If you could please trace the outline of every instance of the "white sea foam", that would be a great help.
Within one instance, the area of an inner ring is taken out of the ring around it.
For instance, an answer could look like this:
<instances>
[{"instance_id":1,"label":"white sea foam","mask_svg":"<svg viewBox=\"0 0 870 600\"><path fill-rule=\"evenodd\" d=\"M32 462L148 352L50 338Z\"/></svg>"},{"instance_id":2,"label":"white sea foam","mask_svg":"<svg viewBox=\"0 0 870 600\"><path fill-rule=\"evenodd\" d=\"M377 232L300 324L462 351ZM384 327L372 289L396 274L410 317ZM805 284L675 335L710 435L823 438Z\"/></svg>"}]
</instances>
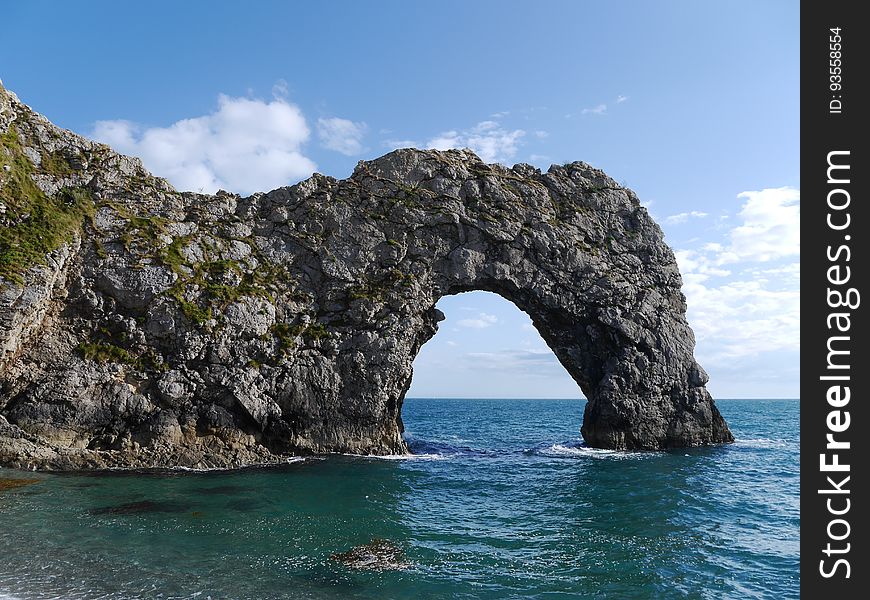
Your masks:
<instances>
[{"instance_id":1,"label":"white sea foam","mask_svg":"<svg viewBox=\"0 0 870 600\"><path fill-rule=\"evenodd\" d=\"M153 472L157 473L162 472L189 472L193 473L216 472L223 472L221 471L234 472L248 468L272 467L309 460L313 457L303 457L295 456L285 458L280 461L246 464L239 467L218 467L198 468L182 466L160 467L109 467L102 470L109 472ZM3 595L0 595L0 600L4 600Z\"/></svg>"},{"instance_id":2,"label":"white sea foam","mask_svg":"<svg viewBox=\"0 0 870 600\"><path fill-rule=\"evenodd\" d=\"M537 453L544 456L555 457L589 458L598 459L615 459L619 460L626 459L647 458L660 453L653 452L635 452L595 448L584 446L570 446L556 443L547 448L539 450Z\"/></svg>"},{"instance_id":3,"label":"white sea foam","mask_svg":"<svg viewBox=\"0 0 870 600\"><path fill-rule=\"evenodd\" d=\"M771 449L781 449L791 447L790 443L782 439L760 438L736 438L734 445L740 447Z\"/></svg>"},{"instance_id":4,"label":"white sea foam","mask_svg":"<svg viewBox=\"0 0 870 600\"><path fill-rule=\"evenodd\" d=\"M441 454L422 453L424 454L405 454L383 455L359 455L347 454L347 456L353 456L363 458L382 460L394 460L398 461L411 460L446 460L448 456Z\"/></svg>"}]
</instances>

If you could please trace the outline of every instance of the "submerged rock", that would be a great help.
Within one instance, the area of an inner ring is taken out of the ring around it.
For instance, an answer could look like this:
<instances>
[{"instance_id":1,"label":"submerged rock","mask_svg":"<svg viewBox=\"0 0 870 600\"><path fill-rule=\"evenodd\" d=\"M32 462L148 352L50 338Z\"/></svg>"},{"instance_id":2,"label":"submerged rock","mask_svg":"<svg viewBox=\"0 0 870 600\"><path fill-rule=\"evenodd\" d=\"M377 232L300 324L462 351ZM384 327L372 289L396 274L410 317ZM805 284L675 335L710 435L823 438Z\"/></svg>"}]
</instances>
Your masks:
<instances>
[{"instance_id":1,"label":"submerged rock","mask_svg":"<svg viewBox=\"0 0 870 600\"><path fill-rule=\"evenodd\" d=\"M9 478L0 478L0 492L24 487L38 483L41 480L37 479Z\"/></svg>"},{"instance_id":2,"label":"submerged rock","mask_svg":"<svg viewBox=\"0 0 870 600\"><path fill-rule=\"evenodd\" d=\"M140 162L56 127L0 87L0 163L11 168L0 173L0 349L0 464L25 468L80 469L115 467L229 467L282 461L291 455L326 452L394 454L407 452L400 413L416 355L444 317L434 306L442 296L473 290L497 292L524 311L588 399L581 432L590 446L620 449L656 449L733 441L705 386L708 376L693 358L694 345L676 261L661 231L632 192L585 162L554 166L544 173L530 165L486 165L470 151L399 150L357 166L350 178L341 181L318 174L295 185L247 197L182 193L145 171Z\"/></svg>"},{"instance_id":3,"label":"submerged rock","mask_svg":"<svg viewBox=\"0 0 870 600\"><path fill-rule=\"evenodd\" d=\"M196 489L196 493L202 495L232 496L251 491L250 488L239 485L221 485L217 486Z\"/></svg>"},{"instance_id":4,"label":"submerged rock","mask_svg":"<svg viewBox=\"0 0 870 600\"><path fill-rule=\"evenodd\" d=\"M346 552L332 554L330 558L341 563L350 569L375 571L398 570L405 570L411 566L406 560L404 551L399 546L388 540L376 538L367 544L357 546Z\"/></svg>"},{"instance_id":5,"label":"submerged rock","mask_svg":"<svg viewBox=\"0 0 870 600\"><path fill-rule=\"evenodd\" d=\"M125 515L155 513L173 513L184 512L185 508L175 503L160 501L143 500L92 509L88 512L93 515Z\"/></svg>"}]
</instances>

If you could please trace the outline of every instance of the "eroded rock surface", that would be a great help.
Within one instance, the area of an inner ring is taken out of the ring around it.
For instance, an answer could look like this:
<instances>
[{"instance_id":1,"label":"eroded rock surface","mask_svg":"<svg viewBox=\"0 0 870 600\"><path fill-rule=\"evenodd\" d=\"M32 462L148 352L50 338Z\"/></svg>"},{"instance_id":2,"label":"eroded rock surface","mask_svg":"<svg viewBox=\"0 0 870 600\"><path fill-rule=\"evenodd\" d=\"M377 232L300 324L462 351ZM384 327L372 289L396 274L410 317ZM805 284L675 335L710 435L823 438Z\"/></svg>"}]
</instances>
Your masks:
<instances>
[{"instance_id":1,"label":"eroded rock surface","mask_svg":"<svg viewBox=\"0 0 870 600\"><path fill-rule=\"evenodd\" d=\"M404 550L399 546L389 540L376 538L367 543L353 548L345 552L333 554L329 557L350 569L368 571L400 571L408 569L411 565L407 560Z\"/></svg>"},{"instance_id":2,"label":"eroded rock surface","mask_svg":"<svg viewBox=\"0 0 870 600\"><path fill-rule=\"evenodd\" d=\"M732 437L706 389L707 375L693 358L694 337L686 321L680 274L671 249L635 194L584 162L551 167L545 174L530 165L487 165L469 151L398 150L371 162L360 162L351 177L343 181L317 174L297 185L247 197L182 193L147 173L139 162L56 127L0 87L0 228L6 228L0 241L0 464L31 468L72 469L129 466L223 467L279 461L290 455L321 452L406 453L400 410L418 350L433 335L442 316L434 306L442 296L472 290L494 291L522 308L589 400L581 432L589 445L608 448L655 449L732 441ZM59 224L32 246L30 237L48 222Z\"/></svg>"}]
</instances>

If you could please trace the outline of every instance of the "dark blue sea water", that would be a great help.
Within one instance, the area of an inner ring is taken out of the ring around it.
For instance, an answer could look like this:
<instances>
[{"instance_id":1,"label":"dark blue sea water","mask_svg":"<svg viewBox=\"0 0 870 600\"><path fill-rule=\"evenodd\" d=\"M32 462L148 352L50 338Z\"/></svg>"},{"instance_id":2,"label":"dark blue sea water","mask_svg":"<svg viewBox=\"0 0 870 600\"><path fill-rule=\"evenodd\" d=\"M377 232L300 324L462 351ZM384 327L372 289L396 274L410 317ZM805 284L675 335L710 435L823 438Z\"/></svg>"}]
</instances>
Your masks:
<instances>
[{"instance_id":1,"label":"dark blue sea water","mask_svg":"<svg viewBox=\"0 0 870 600\"><path fill-rule=\"evenodd\" d=\"M731 446L659 453L617 453L583 448L578 433L584 402L567 400L407 400L403 412L414 459L383 459L336 456L309 459L275 468L208 473L53 475L0 470L0 478L38 478L38 482L0 492L0 598L372 598L565 598L798 598L799 482L798 401L719 400L719 405L738 441ZM330 556L375 539L388 540L403 552L407 569L395 571L356 571Z\"/></svg>"}]
</instances>

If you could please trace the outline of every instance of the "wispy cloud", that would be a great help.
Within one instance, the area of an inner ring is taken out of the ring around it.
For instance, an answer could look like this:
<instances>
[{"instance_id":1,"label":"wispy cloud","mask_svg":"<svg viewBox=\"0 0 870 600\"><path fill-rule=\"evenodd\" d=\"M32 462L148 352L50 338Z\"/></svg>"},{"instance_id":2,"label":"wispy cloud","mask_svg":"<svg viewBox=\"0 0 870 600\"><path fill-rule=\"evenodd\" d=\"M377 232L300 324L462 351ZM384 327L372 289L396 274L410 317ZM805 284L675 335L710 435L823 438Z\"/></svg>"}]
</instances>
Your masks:
<instances>
[{"instance_id":1,"label":"wispy cloud","mask_svg":"<svg viewBox=\"0 0 870 600\"><path fill-rule=\"evenodd\" d=\"M708 216L708 213L699 211L694 211L684 212L669 216L664 218L664 222L667 224L681 224L687 222L691 218L704 218Z\"/></svg>"},{"instance_id":2,"label":"wispy cloud","mask_svg":"<svg viewBox=\"0 0 870 600\"><path fill-rule=\"evenodd\" d=\"M275 99L286 99L289 94L289 86L286 80L280 79L272 86L272 94Z\"/></svg>"},{"instance_id":3,"label":"wispy cloud","mask_svg":"<svg viewBox=\"0 0 870 600\"><path fill-rule=\"evenodd\" d=\"M322 145L326 148L350 156L359 155L363 152L362 140L367 130L367 125L363 122L354 122L347 119L333 117L331 118L320 118L317 122L317 132Z\"/></svg>"},{"instance_id":4,"label":"wispy cloud","mask_svg":"<svg viewBox=\"0 0 870 600\"><path fill-rule=\"evenodd\" d=\"M582 109L581 114L587 114L602 115L606 113L607 109L607 105L603 103L596 106Z\"/></svg>"},{"instance_id":5,"label":"wispy cloud","mask_svg":"<svg viewBox=\"0 0 870 600\"><path fill-rule=\"evenodd\" d=\"M481 329L489 327L498 322L498 318L494 315L481 312L476 318L468 318L459 320L456 324L462 327L476 329Z\"/></svg>"},{"instance_id":6,"label":"wispy cloud","mask_svg":"<svg viewBox=\"0 0 870 600\"><path fill-rule=\"evenodd\" d=\"M421 146L420 141L409 139L390 139L383 141L382 146L390 150L393 150L401 148L417 148Z\"/></svg>"},{"instance_id":7,"label":"wispy cloud","mask_svg":"<svg viewBox=\"0 0 870 600\"><path fill-rule=\"evenodd\" d=\"M513 375L538 375L544 377L552 377L554 373L564 375L564 370L551 350L547 349L507 349L502 351L492 352L471 352L463 355L466 366L471 369L509 373Z\"/></svg>"},{"instance_id":8,"label":"wispy cloud","mask_svg":"<svg viewBox=\"0 0 870 600\"><path fill-rule=\"evenodd\" d=\"M479 123L470 129L446 131L430 139L425 143L425 147L441 150L456 148L469 148L479 155L484 162L508 162L515 156L521 139L527 133L522 129L507 130L496 121L488 120Z\"/></svg>"},{"instance_id":9,"label":"wispy cloud","mask_svg":"<svg viewBox=\"0 0 870 600\"><path fill-rule=\"evenodd\" d=\"M310 132L302 111L282 98L276 98L269 102L248 98L237 98L221 95L216 110L210 114L178 121L166 127L147 127L125 120L97 121L90 136L108 144L118 151L140 157L147 168L156 174L166 178L180 190L212 192L222 189L242 193L266 190L292 183L310 175L316 168L315 163L303 154L302 146L309 138ZM279 81L276 92L282 93L285 87Z\"/></svg>"}]
</instances>

